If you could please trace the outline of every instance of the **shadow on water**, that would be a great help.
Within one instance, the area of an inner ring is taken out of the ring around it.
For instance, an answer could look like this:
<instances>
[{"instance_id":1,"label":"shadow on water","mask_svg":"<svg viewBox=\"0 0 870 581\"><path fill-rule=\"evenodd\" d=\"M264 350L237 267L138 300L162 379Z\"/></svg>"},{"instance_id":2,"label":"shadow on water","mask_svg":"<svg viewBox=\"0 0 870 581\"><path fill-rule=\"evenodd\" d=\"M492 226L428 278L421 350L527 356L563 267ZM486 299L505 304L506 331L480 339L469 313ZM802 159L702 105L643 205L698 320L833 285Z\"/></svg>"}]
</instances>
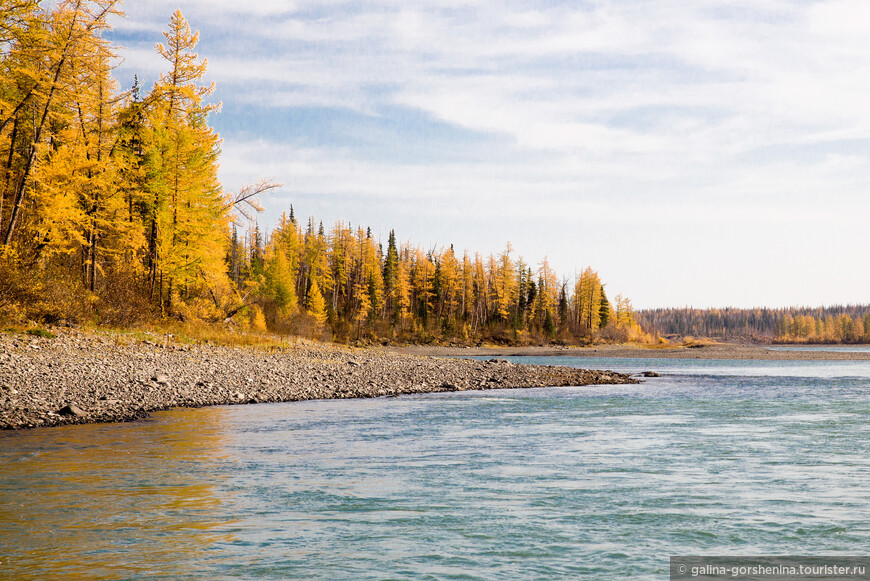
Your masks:
<instances>
[{"instance_id":1,"label":"shadow on water","mask_svg":"<svg viewBox=\"0 0 870 581\"><path fill-rule=\"evenodd\" d=\"M228 522L220 519L222 500L214 490L222 472L215 465L230 461L224 455L220 424L223 410L213 409L207 415L198 410L175 410L162 414L159 420L122 424L74 426L0 434L0 570L11 578L119 579L171 575L174 579L194 574L202 566L203 554L217 543L233 540L217 530Z\"/></svg>"}]
</instances>

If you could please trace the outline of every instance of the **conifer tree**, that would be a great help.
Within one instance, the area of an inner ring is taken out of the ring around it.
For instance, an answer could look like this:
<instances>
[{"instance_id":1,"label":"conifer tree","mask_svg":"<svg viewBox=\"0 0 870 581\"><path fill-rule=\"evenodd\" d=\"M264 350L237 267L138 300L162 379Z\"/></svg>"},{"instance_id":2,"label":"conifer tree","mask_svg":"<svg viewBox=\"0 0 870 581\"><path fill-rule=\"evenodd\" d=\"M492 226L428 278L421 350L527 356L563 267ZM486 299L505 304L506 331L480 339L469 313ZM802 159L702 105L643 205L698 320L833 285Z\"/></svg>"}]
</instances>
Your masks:
<instances>
[{"instance_id":1,"label":"conifer tree","mask_svg":"<svg viewBox=\"0 0 870 581\"><path fill-rule=\"evenodd\" d=\"M544 331L547 336L551 337L555 335L555 324L552 316L550 310L545 310L544 327Z\"/></svg>"},{"instance_id":2,"label":"conifer tree","mask_svg":"<svg viewBox=\"0 0 870 581\"><path fill-rule=\"evenodd\" d=\"M526 318L528 306L528 283L526 270L528 266L524 261L522 257L518 257L515 265L516 279L516 299L514 307L514 328L524 328L526 324Z\"/></svg>"},{"instance_id":3,"label":"conifer tree","mask_svg":"<svg viewBox=\"0 0 870 581\"><path fill-rule=\"evenodd\" d=\"M600 327L603 328L607 327L611 320L612 316L612 307L606 295L604 287L602 285L601 293L599 313Z\"/></svg>"},{"instance_id":4,"label":"conifer tree","mask_svg":"<svg viewBox=\"0 0 870 581\"><path fill-rule=\"evenodd\" d=\"M399 263L398 250L396 244L395 231L391 230L389 235L387 252L384 261L383 272L384 292L386 299L386 307L389 314L395 312L396 299L395 292L397 281Z\"/></svg>"},{"instance_id":5,"label":"conifer tree","mask_svg":"<svg viewBox=\"0 0 870 581\"><path fill-rule=\"evenodd\" d=\"M460 317L466 321L470 318L470 308L473 304L474 298L473 270L472 263L467 250L463 254L461 270L461 290Z\"/></svg>"},{"instance_id":6,"label":"conifer tree","mask_svg":"<svg viewBox=\"0 0 870 581\"><path fill-rule=\"evenodd\" d=\"M562 283L559 297L558 312L560 323L564 324L568 321L568 317L569 307L567 293L567 283L564 282Z\"/></svg>"}]
</instances>

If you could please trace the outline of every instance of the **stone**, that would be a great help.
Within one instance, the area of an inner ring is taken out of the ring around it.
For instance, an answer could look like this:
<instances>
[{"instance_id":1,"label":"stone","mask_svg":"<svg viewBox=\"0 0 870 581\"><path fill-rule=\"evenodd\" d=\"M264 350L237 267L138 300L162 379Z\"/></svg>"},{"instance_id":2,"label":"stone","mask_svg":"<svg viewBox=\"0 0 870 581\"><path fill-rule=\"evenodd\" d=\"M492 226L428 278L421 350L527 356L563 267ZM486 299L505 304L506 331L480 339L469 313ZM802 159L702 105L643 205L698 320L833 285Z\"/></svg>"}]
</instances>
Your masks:
<instances>
[{"instance_id":1,"label":"stone","mask_svg":"<svg viewBox=\"0 0 870 581\"><path fill-rule=\"evenodd\" d=\"M88 415L82 410L73 404L68 404L60 409L57 413L62 416L86 417L84 416Z\"/></svg>"},{"instance_id":2,"label":"stone","mask_svg":"<svg viewBox=\"0 0 870 581\"><path fill-rule=\"evenodd\" d=\"M653 371L646 371L641 374L644 377L661 377L661 374L657 372Z\"/></svg>"},{"instance_id":3,"label":"stone","mask_svg":"<svg viewBox=\"0 0 870 581\"><path fill-rule=\"evenodd\" d=\"M160 373L152 377L152 381L162 385L168 385L170 382L169 378L166 374Z\"/></svg>"}]
</instances>

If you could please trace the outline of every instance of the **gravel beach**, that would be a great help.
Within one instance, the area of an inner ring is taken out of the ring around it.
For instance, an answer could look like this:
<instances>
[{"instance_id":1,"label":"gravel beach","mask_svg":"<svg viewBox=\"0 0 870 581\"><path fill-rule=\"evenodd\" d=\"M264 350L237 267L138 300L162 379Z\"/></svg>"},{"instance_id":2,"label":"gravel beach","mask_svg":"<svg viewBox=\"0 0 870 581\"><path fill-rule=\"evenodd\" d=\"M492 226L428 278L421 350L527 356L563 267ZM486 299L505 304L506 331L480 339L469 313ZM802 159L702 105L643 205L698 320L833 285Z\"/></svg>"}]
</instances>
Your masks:
<instances>
[{"instance_id":1,"label":"gravel beach","mask_svg":"<svg viewBox=\"0 0 870 581\"><path fill-rule=\"evenodd\" d=\"M417 393L485 389L632 383L637 381L625 374L562 367L521 365L500 361L479 361L440 358L391 352L381 349L358 349L310 343L268 348L173 344L162 341L140 341L123 334L91 333L61 328L53 339L17 334L0 334L0 429L18 429L67 424L124 421L145 417L149 412L182 407L343 398L365 398Z\"/></svg>"}]
</instances>

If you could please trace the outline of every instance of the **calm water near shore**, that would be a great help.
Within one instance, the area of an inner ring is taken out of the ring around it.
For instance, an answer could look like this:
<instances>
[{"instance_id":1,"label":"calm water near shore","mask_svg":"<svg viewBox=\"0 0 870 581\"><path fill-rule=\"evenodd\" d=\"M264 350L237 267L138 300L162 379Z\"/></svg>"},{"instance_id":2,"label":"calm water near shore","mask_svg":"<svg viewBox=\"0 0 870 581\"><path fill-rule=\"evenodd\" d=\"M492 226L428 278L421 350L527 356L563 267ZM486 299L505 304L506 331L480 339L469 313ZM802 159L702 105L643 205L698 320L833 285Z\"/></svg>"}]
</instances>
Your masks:
<instances>
[{"instance_id":1,"label":"calm water near shore","mask_svg":"<svg viewBox=\"0 0 870 581\"><path fill-rule=\"evenodd\" d=\"M597 579L666 579L670 554L867 554L870 531L870 361L744 361L522 357L516 361L663 373L639 385L465 392L366 400L340 400L176 410L133 424L90 425L0 433L0 577L98 579L545 579L585 577Z\"/></svg>"},{"instance_id":2,"label":"calm water near shore","mask_svg":"<svg viewBox=\"0 0 870 581\"><path fill-rule=\"evenodd\" d=\"M780 351L823 352L858 353L870 353L870 345L779 345L777 346L768 346L767 349L773 351Z\"/></svg>"}]
</instances>

